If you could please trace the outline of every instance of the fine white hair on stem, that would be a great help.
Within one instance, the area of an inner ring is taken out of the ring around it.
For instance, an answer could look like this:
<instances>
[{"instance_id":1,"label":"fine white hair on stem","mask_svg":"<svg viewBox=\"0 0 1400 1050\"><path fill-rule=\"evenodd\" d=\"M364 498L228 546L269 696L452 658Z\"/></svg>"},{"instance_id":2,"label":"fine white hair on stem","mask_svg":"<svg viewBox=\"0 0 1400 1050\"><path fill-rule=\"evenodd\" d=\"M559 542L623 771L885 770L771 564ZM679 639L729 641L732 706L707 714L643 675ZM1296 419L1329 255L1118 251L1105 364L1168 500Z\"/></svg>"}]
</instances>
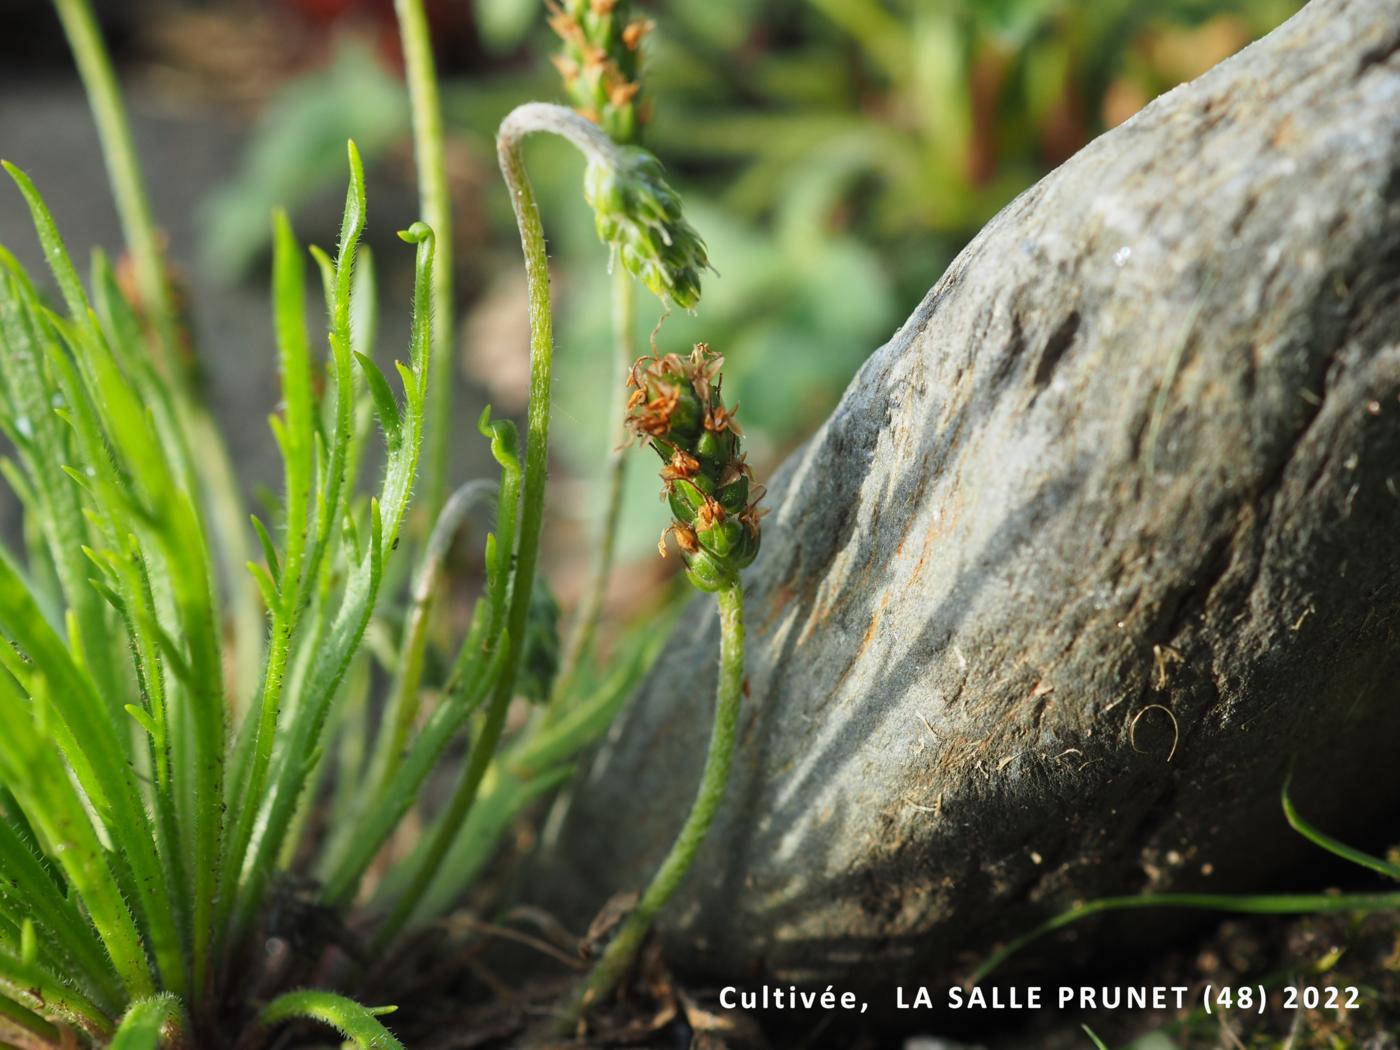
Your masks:
<instances>
[{"instance_id":1,"label":"fine white hair on stem","mask_svg":"<svg viewBox=\"0 0 1400 1050\"><path fill-rule=\"evenodd\" d=\"M498 129L498 148L502 153L516 149L522 139L532 134L543 133L558 135L571 143L589 159L611 168L618 167L622 159L622 151L604 131L591 121L565 106L551 103L532 102L518 106L508 114Z\"/></svg>"}]
</instances>

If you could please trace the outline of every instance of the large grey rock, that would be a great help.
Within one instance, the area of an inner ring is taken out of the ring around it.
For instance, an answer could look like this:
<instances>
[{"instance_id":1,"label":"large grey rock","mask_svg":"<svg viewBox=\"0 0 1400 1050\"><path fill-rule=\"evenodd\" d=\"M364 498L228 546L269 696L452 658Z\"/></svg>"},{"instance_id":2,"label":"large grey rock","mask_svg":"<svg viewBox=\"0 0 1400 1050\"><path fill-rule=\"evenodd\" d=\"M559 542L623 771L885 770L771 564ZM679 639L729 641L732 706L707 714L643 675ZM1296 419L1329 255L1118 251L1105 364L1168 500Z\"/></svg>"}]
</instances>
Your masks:
<instances>
[{"instance_id":1,"label":"large grey rock","mask_svg":"<svg viewBox=\"0 0 1400 1050\"><path fill-rule=\"evenodd\" d=\"M1279 815L1278 794L1290 757L1299 756L1299 805L1336 831L1395 808L1400 578L1400 8L1394 0L1316 0L1279 31L1100 138L1008 207L963 252L905 325L862 369L829 422L778 473L761 557L747 576L751 696L725 810L662 927L674 959L691 973L875 984L899 975L965 972L967 957L1078 896L1155 886L1263 886L1286 875L1300 848ZM551 824L548 859L557 908L576 918L648 877L681 821L699 775L711 708L717 621L702 601Z\"/></svg>"}]
</instances>

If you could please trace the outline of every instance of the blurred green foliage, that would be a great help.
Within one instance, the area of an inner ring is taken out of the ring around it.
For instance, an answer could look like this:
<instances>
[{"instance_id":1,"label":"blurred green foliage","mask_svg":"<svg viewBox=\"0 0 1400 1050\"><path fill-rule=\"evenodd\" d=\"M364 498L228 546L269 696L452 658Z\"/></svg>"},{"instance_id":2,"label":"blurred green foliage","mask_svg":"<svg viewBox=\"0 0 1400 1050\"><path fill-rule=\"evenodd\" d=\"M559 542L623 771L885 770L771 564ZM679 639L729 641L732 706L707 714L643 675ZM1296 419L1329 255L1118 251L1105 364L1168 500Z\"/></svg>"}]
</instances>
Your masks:
<instances>
[{"instance_id":1,"label":"blurred green foliage","mask_svg":"<svg viewBox=\"0 0 1400 1050\"><path fill-rule=\"evenodd\" d=\"M698 316L672 314L657 337L663 352L704 340L727 357L727 399L738 402L756 462L774 458L818 426L865 357L890 335L970 237L1010 199L1093 137L1179 82L1197 75L1297 11L1301 0L747 0L660 0L643 8L658 24L647 40L646 83L654 109L641 138L667 164L717 268ZM608 294L573 158L560 149L535 166L561 282L558 417L571 470L586 479L603 468L609 399ZM450 78L444 97L449 126L483 165L491 164L494 125L519 100L561 98L557 74L546 60L554 45L540 0L475 0L480 59ZM488 251L462 261L479 286L514 262L517 247L504 194L488 179L492 196L483 204L493 233ZM339 103L361 142L388 138L359 129L362 101L348 88ZM655 538L624 527L623 550L639 551ZM628 503L655 500L647 479L634 477ZM317 139L283 134L276 149L296 152ZM238 184L262 206L254 164ZM254 154L272 152L273 120L252 146ZM638 318L639 351L657 318ZM362 66L379 99L383 73ZM317 127L342 127L320 113ZM376 101L377 120L392 108Z\"/></svg>"},{"instance_id":2,"label":"blurred green foliage","mask_svg":"<svg viewBox=\"0 0 1400 1050\"><path fill-rule=\"evenodd\" d=\"M344 37L326 66L287 83L263 114L235 176L208 195L202 209L201 264L215 277L229 279L243 275L270 246L270 216L276 208L295 209L316 193L343 181L345 143L349 138L363 144L362 152L372 158L410 133L407 95L400 80L381 66L365 43L353 37Z\"/></svg>"}]
</instances>

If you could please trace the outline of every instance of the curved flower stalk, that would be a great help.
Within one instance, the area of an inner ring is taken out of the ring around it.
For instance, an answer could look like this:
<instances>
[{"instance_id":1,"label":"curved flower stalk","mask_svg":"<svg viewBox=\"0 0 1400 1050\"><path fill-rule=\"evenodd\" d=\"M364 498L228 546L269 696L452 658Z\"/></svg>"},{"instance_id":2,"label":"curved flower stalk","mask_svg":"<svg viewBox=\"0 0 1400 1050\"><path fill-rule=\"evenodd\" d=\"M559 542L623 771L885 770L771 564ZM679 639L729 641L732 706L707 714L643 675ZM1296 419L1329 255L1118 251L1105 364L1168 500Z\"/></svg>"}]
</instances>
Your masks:
<instances>
[{"instance_id":1,"label":"curved flower stalk","mask_svg":"<svg viewBox=\"0 0 1400 1050\"><path fill-rule=\"evenodd\" d=\"M659 298L687 310L699 301L702 273L711 268L704 241L683 216L679 196L666 180L661 163L644 148L618 145L595 124L564 106L547 103L527 103L516 108L504 119L498 132L498 149L503 173L513 196L519 223L524 169L518 153L524 139L533 134L552 134L571 142L587 159L583 195L593 209L597 234L628 270Z\"/></svg>"},{"instance_id":2,"label":"curved flower stalk","mask_svg":"<svg viewBox=\"0 0 1400 1050\"><path fill-rule=\"evenodd\" d=\"M563 80L566 95L579 114L599 125L618 144L635 144L650 109L641 101L641 43L654 24L649 19L633 18L630 0L568 0L552 12L550 24L563 43L553 60ZM619 396L611 407L606 489L592 570L577 606L545 720L554 722L570 698L576 673L591 650L613 566L627 464L624 400ZM610 301L614 378L619 389L635 356L633 327L635 288L632 276L625 266L612 268Z\"/></svg>"},{"instance_id":3,"label":"curved flower stalk","mask_svg":"<svg viewBox=\"0 0 1400 1050\"><path fill-rule=\"evenodd\" d=\"M679 887L701 847L722 800L731 763L744 680L743 659L744 627L741 570L753 561L759 549L762 487L753 483L741 449L742 434L721 397L721 357L699 343L687 358L673 354L637 361L629 378L629 427L662 457L661 480L675 519L662 535L660 550L665 556L667 535L674 536L686 562L688 579L700 590L716 594L721 626L719 672L712 734L698 792L687 819L653 879L556 1024L561 1035L575 1027L586 1010L613 989L628 970L658 914Z\"/></svg>"},{"instance_id":4,"label":"curved flower stalk","mask_svg":"<svg viewBox=\"0 0 1400 1050\"><path fill-rule=\"evenodd\" d=\"M414 873L378 932L375 946L383 946L405 926L434 879L478 796L504 730L507 709L517 690L533 594L544 508L552 380L553 329L546 242L534 192L524 166L521 146L528 136L544 132L564 138L585 154L589 167L588 182L598 230L633 272L639 275L643 266L658 284L658 294L678 294L677 305L693 304L699 292L699 272L709 265L703 243L681 214L679 199L660 174L659 164L638 166L636 152L621 149L594 124L563 106L532 102L514 109L501 124L497 140L499 164L511 195L526 265L531 333L531 363L523 485L508 608L504 624L489 632L493 640L503 631L503 663L465 769L447 807L447 819L440 820L419 858Z\"/></svg>"}]
</instances>

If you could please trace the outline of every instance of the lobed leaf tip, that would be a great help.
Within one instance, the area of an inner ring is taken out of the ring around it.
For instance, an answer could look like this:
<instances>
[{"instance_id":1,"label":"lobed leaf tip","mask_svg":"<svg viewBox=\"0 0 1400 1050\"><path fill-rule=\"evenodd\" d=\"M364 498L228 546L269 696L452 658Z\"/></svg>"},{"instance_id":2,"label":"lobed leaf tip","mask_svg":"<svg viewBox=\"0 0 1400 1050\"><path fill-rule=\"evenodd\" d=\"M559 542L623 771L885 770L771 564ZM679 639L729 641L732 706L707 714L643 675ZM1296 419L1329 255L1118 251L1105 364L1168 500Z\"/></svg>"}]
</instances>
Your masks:
<instances>
[{"instance_id":1,"label":"lobed leaf tip","mask_svg":"<svg viewBox=\"0 0 1400 1050\"><path fill-rule=\"evenodd\" d=\"M431 227L425 221L417 220L404 230L398 231L397 236L402 240L408 243L418 244L425 242L432 242L435 236Z\"/></svg>"}]
</instances>

